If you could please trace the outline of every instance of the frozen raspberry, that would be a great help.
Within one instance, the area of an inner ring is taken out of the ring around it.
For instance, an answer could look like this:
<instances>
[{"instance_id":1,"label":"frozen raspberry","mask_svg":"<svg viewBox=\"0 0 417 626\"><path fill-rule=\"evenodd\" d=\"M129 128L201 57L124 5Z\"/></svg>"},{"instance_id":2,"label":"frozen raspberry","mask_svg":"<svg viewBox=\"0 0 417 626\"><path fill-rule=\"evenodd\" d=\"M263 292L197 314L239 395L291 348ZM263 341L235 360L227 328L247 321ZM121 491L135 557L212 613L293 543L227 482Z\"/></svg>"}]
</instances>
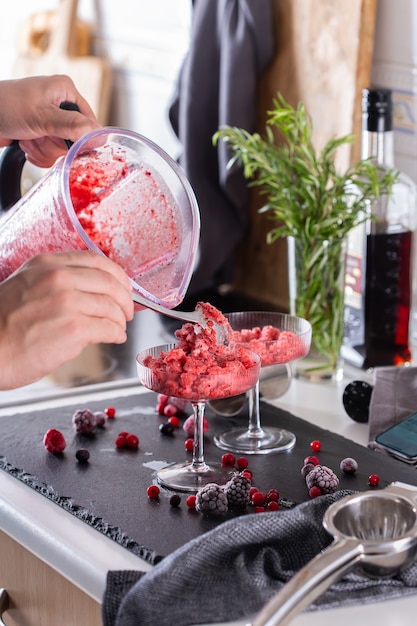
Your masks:
<instances>
[{"instance_id":1,"label":"frozen raspberry","mask_svg":"<svg viewBox=\"0 0 417 626\"><path fill-rule=\"evenodd\" d=\"M98 412L94 412L94 414L96 421L96 427L103 427L106 421L106 415L105 413L101 411L96 411Z\"/></svg>"},{"instance_id":2,"label":"frozen raspberry","mask_svg":"<svg viewBox=\"0 0 417 626\"><path fill-rule=\"evenodd\" d=\"M43 444L47 451L53 453L58 453L63 452L66 446L66 441L62 433L58 429L50 428L45 434L43 440Z\"/></svg>"},{"instance_id":3,"label":"frozen raspberry","mask_svg":"<svg viewBox=\"0 0 417 626\"><path fill-rule=\"evenodd\" d=\"M215 516L220 516L226 513L228 509L228 498L223 488L215 483L209 483L199 490L196 495L196 510L206 515Z\"/></svg>"},{"instance_id":4,"label":"frozen raspberry","mask_svg":"<svg viewBox=\"0 0 417 626\"><path fill-rule=\"evenodd\" d=\"M339 480L334 472L326 466L322 465L317 465L306 475L306 483L309 490L313 487L318 487L323 495L324 494L333 493L337 488L339 484Z\"/></svg>"},{"instance_id":5,"label":"frozen raspberry","mask_svg":"<svg viewBox=\"0 0 417 626\"><path fill-rule=\"evenodd\" d=\"M75 457L79 463L87 463L90 457L90 454L88 450L84 448L81 448L76 451L75 456Z\"/></svg>"},{"instance_id":6,"label":"frozen raspberry","mask_svg":"<svg viewBox=\"0 0 417 626\"><path fill-rule=\"evenodd\" d=\"M348 474L354 474L358 469L358 464L356 460L352 458L348 457L347 457L340 462L340 469L344 472Z\"/></svg>"},{"instance_id":7,"label":"frozen raspberry","mask_svg":"<svg viewBox=\"0 0 417 626\"><path fill-rule=\"evenodd\" d=\"M194 415L191 415L185 420L183 425L183 429L187 436L188 437L193 437L194 435ZM206 418L204 416L203 421L203 432L206 432L208 429L208 423Z\"/></svg>"},{"instance_id":8,"label":"frozen raspberry","mask_svg":"<svg viewBox=\"0 0 417 626\"><path fill-rule=\"evenodd\" d=\"M227 497L228 503L230 508L243 508L250 502L249 493L251 486L251 481L247 478L241 475L234 475L227 483L224 488L224 491Z\"/></svg>"},{"instance_id":9,"label":"frozen raspberry","mask_svg":"<svg viewBox=\"0 0 417 626\"><path fill-rule=\"evenodd\" d=\"M79 409L73 414L72 421L73 426L77 433L86 434L91 433L94 429L96 425L96 418L94 414L91 410L87 409Z\"/></svg>"}]
</instances>

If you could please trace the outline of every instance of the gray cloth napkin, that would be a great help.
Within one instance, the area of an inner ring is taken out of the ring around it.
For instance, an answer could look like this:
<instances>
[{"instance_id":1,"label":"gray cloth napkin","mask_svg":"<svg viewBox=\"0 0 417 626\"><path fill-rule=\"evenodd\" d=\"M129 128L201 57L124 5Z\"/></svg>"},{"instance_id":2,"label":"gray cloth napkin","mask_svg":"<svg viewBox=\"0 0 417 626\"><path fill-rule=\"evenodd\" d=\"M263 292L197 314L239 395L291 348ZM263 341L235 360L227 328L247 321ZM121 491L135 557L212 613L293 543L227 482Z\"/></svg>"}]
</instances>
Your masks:
<instances>
[{"instance_id":1,"label":"gray cloth napkin","mask_svg":"<svg viewBox=\"0 0 417 626\"><path fill-rule=\"evenodd\" d=\"M291 510L244 515L225 522L209 532L191 541L166 557L148 573L128 571L109 571L103 600L102 613L104 626L180 626L229 621L250 617L261 609L267 602L299 569L330 544L333 538L323 528L322 519L328 506L352 492L340 491L333 494L319 497L297 506ZM370 579L353 571L331 587L308 608L317 609L344 606L403 596L417 593L417 562L397 575L386 579Z\"/></svg>"},{"instance_id":2,"label":"gray cloth napkin","mask_svg":"<svg viewBox=\"0 0 417 626\"><path fill-rule=\"evenodd\" d=\"M372 392L369 413L369 442L368 447L384 454L390 454L375 442L375 437L379 434L402 420L417 409L417 367L383 367L375 370L374 377L374 388Z\"/></svg>"}]
</instances>

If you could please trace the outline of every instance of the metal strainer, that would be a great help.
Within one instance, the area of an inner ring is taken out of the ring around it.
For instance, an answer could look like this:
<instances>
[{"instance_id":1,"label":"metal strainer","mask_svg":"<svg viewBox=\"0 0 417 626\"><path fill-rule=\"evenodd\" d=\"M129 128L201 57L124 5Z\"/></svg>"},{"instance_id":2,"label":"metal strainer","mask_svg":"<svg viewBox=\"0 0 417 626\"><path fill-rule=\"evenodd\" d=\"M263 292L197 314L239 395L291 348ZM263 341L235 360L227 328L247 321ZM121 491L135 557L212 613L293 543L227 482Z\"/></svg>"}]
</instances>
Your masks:
<instances>
[{"instance_id":1,"label":"metal strainer","mask_svg":"<svg viewBox=\"0 0 417 626\"><path fill-rule=\"evenodd\" d=\"M333 583L357 565L365 575L372 577L388 577L410 564L417 554L417 487L395 481L385 489L378 491L369 491L348 496L331 505L326 511L323 521L324 528L335 538L332 544L308 563L292 577L260 612L249 626L284 626L325 591Z\"/></svg>"}]
</instances>

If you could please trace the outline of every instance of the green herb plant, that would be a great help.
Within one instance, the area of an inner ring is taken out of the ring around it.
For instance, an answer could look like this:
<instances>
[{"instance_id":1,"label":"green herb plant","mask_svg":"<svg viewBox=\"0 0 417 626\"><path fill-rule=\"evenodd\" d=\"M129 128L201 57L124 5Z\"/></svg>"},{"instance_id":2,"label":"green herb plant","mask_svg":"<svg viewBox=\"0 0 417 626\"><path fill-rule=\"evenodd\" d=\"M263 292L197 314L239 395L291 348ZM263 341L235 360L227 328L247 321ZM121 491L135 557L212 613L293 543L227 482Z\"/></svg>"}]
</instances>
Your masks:
<instances>
[{"instance_id":1,"label":"green herb plant","mask_svg":"<svg viewBox=\"0 0 417 626\"><path fill-rule=\"evenodd\" d=\"M264 137L257 133L252 134L243 129L227 126L218 130L213 137L214 145L221 139L226 141L232 153L228 167L237 164L243 168L243 175L249 181L248 186L259 187L260 194L266 196L266 203L259 211L275 223L267 235L267 242L271 244L281 237L293 237L297 253L296 272L296 295L292 313L309 320L313 330L312 348L327 361L327 369L336 370L343 338L344 314L344 260L343 249L350 229L370 218L369 206L378 196L390 193L397 176L397 172L380 168L370 160L362 160L350 166L342 173L338 173L335 162L336 153L342 145L354 143L354 134L329 139L319 153L313 145L313 123L301 101L295 109L279 93L273 101L273 109L267 112L267 124ZM273 128L281 139L279 143Z\"/></svg>"}]
</instances>

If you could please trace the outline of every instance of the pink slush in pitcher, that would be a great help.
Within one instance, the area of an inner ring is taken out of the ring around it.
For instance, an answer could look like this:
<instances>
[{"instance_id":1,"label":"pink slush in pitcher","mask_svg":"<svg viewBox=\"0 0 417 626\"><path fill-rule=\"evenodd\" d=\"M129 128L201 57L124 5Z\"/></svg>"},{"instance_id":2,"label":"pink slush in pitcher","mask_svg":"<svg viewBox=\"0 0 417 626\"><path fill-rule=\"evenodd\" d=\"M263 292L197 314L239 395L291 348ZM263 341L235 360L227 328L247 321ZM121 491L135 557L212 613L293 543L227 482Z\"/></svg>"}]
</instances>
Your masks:
<instances>
[{"instance_id":1,"label":"pink slush in pitcher","mask_svg":"<svg viewBox=\"0 0 417 626\"><path fill-rule=\"evenodd\" d=\"M73 144L65 155L21 198L20 179L25 160L24 154L16 142L4 150L0 162L0 209L6 209L0 213L0 281L4 280L27 260L38 253L88 249L104 254L124 268L131 280L133 290L150 300L170 308L177 306L183 299L191 277L197 252L200 226L198 206L192 189L180 167L162 149L146 138L124 129L107 127L89 133Z\"/></svg>"}]
</instances>

